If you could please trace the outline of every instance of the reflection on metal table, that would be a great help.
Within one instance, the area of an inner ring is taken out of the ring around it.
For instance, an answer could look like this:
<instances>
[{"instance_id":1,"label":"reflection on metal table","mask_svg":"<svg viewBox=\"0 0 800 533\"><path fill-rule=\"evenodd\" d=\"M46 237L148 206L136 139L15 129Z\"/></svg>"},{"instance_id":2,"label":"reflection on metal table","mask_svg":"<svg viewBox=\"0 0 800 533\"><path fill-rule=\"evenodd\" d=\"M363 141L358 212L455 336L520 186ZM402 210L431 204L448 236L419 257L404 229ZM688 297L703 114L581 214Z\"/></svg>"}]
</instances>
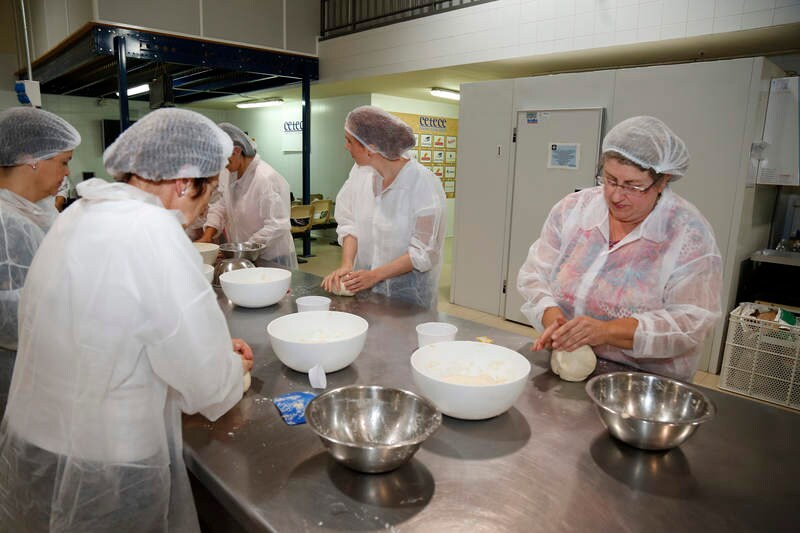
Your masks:
<instances>
[{"instance_id":1,"label":"reflection on metal table","mask_svg":"<svg viewBox=\"0 0 800 533\"><path fill-rule=\"evenodd\" d=\"M258 309L235 308L220 294L219 301L234 337L243 337L255 350L252 387L240 403L214 424L200 416L184 417L185 458L190 471L244 531L336 530L341 531L397 530L402 531L573 531L794 530L800 518L800 419L797 414L703 388L718 406L719 414L680 447L665 453L642 452L612 439L602 425L581 383L563 382L550 372L547 352L530 353L530 339L443 314L387 300L379 296L333 297L333 309L359 314L371 325L364 350L352 366L328 376L328 389L350 384L378 384L418 391L413 384L409 359L416 346L415 324L438 319L458 325L460 341L485 336L530 358L532 370L526 390L509 412L489 420L471 422L447 418L409 463L390 473L378 475L359 474L336 463L306 425L286 426L270 399L280 394L310 389L307 376L284 367L270 349L265 325L274 318L295 311L295 297L321 293L319 277L293 271L292 294L270 308ZM620 365L599 361L598 373L620 369Z\"/></svg>"}]
</instances>

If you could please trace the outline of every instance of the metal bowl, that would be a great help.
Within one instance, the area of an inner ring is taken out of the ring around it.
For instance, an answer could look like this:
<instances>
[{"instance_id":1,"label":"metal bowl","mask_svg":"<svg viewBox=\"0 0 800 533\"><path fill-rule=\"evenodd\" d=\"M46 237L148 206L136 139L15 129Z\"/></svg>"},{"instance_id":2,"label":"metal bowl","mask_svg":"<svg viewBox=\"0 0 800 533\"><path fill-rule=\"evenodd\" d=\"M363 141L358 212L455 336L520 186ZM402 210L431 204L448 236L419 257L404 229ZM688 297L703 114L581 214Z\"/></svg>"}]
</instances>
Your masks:
<instances>
[{"instance_id":1,"label":"metal bowl","mask_svg":"<svg viewBox=\"0 0 800 533\"><path fill-rule=\"evenodd\" d=\"M225 258L244 258L255 262L266 247L264 244L248 242L232 242L230 243L224 243L219 246L219 249Z\"/></svg>"},{"instance_id":2,"label":"metal bowl","mask_svg":"<svg viewBox=\"0 0 800 533\"><path fill-rule=\"evenodd\" d=\"M310 427L319 437L330 454L339 462L352 469L366 473L379 473L394 470L409 460L421 445L441 425L441 415L430 402L415 394L404 390L378 386L346 386L323 393L310 401L304 414Z\"/></svg>"},{"instance_id":3,"label":"metal bowl","mask_svg":"<svg viewBox=\"0 0 800 533\"><path fill-rule=\"evenodd\" d=\"M227 258L218 262L214 270L212 285L216 287L220 287L220 276L227 272L245 268L255 268L255 265L249 260L242 258Z\"/></svg>"},{"instance_id":4,"label":"metal bowl","mask_svg":"<svg viewBox=\"0 0 800 533\"><path fill-rule=\"evenodd\" d=\"M670 378L637 372L615 372L593 377L584 386L589 396L594 402L601 420L613 436L630 445L644 450L666 450L678 446L691 436L699 425L714 417L716 409L712 401L696 388L685 383Z\"/></svg>"}]
</instances>

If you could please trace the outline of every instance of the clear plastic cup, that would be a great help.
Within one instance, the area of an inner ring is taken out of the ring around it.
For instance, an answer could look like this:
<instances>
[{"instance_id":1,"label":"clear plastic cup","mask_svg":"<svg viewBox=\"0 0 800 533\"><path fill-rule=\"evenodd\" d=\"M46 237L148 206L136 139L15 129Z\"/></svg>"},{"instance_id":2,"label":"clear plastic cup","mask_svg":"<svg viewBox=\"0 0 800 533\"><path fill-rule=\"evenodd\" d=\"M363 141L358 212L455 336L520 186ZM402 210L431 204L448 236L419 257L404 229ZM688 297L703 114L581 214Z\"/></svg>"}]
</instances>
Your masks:
<instances>
[{"instance_id":1,"label":"clear plastic cup","mask_svg":"<svg viewBox=\"0 0 800 533\"><path fill-rule=\"evenodd\" d=\"M437 342L454 341L458 328L452 324L440 322L429 322L417 325L416 330L418 338L418 346L420 347Z\"/></svg>"},{"instance_id":2,"label":"clear plastic cup","mask_svg":"<svg viewBox=\"0 0 800 533\"><path fill-rule=\"evenodd\" d=\"M313 311L326 311L330 309L331 299L323 296L305 296L296 299L297 308L298 312Z\"/></svg>"}]
</instances>

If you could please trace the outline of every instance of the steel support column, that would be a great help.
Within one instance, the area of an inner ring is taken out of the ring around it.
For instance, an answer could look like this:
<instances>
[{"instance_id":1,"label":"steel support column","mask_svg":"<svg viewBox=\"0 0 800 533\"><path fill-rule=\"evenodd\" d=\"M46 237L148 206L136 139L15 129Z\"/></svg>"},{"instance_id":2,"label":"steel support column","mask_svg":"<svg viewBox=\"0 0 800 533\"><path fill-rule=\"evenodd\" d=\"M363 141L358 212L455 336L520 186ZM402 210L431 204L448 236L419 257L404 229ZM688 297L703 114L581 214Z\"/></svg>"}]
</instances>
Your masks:
<instances>
[{"instance_id":1,"label":"steel support column","mask_svg":"<svg viewBox=\"0 0 800 533\"><path fill-rule=\"evenodd\" d=\"M128 90L126 56L126 44L124 36L116 36L113 41L114 45L114 52L117 60L118 74L118 85L120 118L120 132L124 131L130 126L129 105L127 91Z\"/></svg>"},{"instance_id":2,"label":"steel support column","mask_svg":"<svg viewBox=\"0 0 800 533\"><path fill-rule=\"evenodd\" d=\"M302 201L304 205L310 205L310 143L311 110L310 93L310 77L308 73L305 73L302 79L302 187ZM302 257L311 257L311 239L310 230L303 235L303 250Z\"/></svg>"}]
</instances>

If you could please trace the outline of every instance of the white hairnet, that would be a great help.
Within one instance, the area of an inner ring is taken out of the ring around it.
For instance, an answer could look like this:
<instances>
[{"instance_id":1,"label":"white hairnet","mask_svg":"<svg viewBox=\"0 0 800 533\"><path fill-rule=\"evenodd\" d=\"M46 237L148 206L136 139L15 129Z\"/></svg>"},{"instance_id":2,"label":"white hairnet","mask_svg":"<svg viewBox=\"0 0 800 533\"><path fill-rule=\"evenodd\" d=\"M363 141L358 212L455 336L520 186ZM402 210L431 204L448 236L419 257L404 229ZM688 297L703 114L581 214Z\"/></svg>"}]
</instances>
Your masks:
<instances>
[{"instance_id":1,"label":"white hairnet","mask_svg":"<svg viewBox=\"0 0 800 533\"><path fill-rule=\"evenodd\" d=\"M257 152L257 147L255 142L242 130L236 126L230 123L219 123L218 125L231 139L234 146L239 146L242 150L242 154L246 157L254 157Z\"/></svg>"},{"instance_id":2,"label":"white hairnet","mask_svg":"<svg viewBox=\"0 0 800 533\"><path fill-rule=\"evenodd\" d=\"M81 137L77 130L65 120L55 114L33 107L14 107L0 113L0 166L13 166L51 158L59 153L72 150L81 143Z\"/></svg>"},{"instance_id":3,"label":"white hairnet","mask_svg":"<svg viewBox=\"0 0 800 533\"><path fill-rule=\"evenodd\" d=\"M671 175L670 181L675 181L684 175L688 168L690 156L685 143L662 121L654 117L646 116L636 116L623 121L610 130L603 141L602 153L615 152L645 169L652 169L657 173Z\"/></svg>"},{"instance_id":4,"label":"white hairnet","mask_svg":"<svg viewBox=\"0 0 800 533\"><path fill-rule=\"evenodd\" d=\"M412 129L398 118L375 106L360 106L351 111L347 116L345 122L345 130L371 151L376 152L388 159L393 160L399 159L407 151L415 145L415 141Z\"/></svg>"},{"instance_id":5,"label":"white hairnet","mask_svg":"<svg viewBox=\"0 0 800 533\"><path fill-rule=\"evenodd\" d=\"M233 148L231 138L208 118L196 112L175 108L162 108L149 113L121 134L113 144L106 149L103 158L105 167L111 176L117 177L129 173L154 181L184 178L198 178L218 175L225 166Z\"/></svg>"}]
</instances>

